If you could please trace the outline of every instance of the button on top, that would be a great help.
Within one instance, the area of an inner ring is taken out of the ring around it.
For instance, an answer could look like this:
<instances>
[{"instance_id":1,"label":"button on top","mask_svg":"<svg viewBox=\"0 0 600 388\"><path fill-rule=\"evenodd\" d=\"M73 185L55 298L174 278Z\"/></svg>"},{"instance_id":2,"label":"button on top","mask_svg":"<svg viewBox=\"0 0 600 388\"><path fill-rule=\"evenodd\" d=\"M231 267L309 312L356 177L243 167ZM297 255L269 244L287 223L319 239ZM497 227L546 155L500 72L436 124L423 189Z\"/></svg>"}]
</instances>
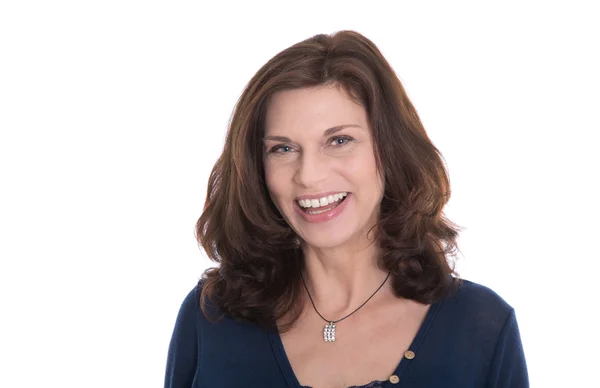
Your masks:
<instances>
[{"instance_id":1,"label":"button on top","mask_svg":"<svg viewBox=\"0 0 600 388\"><path fill-rule=\"evenodd\" d=\"M405 357L405 358L409 359L413 359L415 357L415 353L409 350L410 351L406 351L404 355Z\"/></svg>"},{"instance_id":2,"label":"button on top","mask_svg":"<svg viewBox=\"0 0 600 388\"><path fill-rule=\"evenodd\" d=\"M390 375L389 381L394 384L397 384L399 381L400 380L398 376L396 375L392 375L391 377Z\"/></svg>"}]
</instances>

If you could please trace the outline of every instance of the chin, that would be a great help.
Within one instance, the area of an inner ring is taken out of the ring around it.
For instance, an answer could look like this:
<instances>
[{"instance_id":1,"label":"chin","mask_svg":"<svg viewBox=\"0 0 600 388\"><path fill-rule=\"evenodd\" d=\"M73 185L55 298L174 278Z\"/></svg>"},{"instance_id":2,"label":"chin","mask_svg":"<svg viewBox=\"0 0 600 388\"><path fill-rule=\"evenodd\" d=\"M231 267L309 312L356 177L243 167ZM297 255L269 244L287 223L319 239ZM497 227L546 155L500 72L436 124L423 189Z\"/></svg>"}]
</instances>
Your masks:
<instances>
[{"instance_id":1,"label":"chin","mask_svg":"<svg viewBox=\"0 0 600 388\"><path fill-rule=\"evenodd\" d=\"M323 233L319 234L311 233L300 238L304 243L304 244L312 248L319 249L329 249L345 245L349 242L350 238L349 235L343 234L339 234Z\"/></svg>"}]
</instances>

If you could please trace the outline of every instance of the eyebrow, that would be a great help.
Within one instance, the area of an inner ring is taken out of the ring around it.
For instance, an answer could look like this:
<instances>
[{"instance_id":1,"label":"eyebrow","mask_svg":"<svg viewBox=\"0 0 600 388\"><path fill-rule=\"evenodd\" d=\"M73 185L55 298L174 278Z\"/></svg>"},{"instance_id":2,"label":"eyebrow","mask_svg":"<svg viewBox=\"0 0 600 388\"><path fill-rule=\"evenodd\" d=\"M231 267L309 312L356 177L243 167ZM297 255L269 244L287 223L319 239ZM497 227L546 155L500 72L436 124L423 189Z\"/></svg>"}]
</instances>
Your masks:
<instances>
[{"instance_id":1,"label":"eyebrow","mask_svg":"<svg viewBox=\"0 0 600 388\"><path fill-rule=\"evenodd\" d=\"M338 125L325 130L322 137L326 137L331 135L346 128L351 127L356 127L361 128L361 126L354 124L345 124L341 125ZM287 142L293 141L289 138L284 136L264 136L263 141L267 140Z\"/></svg>"}]
</instances>

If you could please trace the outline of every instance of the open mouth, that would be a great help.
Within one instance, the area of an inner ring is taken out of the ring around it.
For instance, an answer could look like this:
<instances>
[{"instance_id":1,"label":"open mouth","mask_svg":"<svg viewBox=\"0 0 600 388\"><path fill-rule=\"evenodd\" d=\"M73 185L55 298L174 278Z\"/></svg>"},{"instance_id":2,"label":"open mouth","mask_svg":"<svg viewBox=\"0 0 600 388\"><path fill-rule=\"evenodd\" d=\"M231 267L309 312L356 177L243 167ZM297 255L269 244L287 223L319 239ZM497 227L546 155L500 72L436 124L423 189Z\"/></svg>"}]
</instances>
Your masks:
<instances>
[{"instance_id":1,"label":"open mouth","mask_svg":"<svg viewBox=\"0 0 600 388\"><path fill-rule=\"evenodd\" d=\"M327 212L332 210L344 202L350 193L345 192L341 192L336 194L321 198L319 200L315 199L309 200L301 200L297 201L302 211L308 214L319 214Z\"/></svg>"}]
</instances>

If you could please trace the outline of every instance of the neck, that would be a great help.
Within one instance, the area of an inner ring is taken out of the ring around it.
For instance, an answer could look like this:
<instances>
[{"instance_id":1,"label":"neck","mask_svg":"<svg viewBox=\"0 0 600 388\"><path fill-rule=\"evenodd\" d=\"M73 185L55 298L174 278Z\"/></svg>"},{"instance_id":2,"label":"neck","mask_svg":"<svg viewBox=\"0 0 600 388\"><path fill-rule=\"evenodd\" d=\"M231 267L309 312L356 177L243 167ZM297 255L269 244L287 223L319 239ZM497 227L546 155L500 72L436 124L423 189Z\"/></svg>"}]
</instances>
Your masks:
<instances>
[{"instance_id":1,"label":"neck","mask_svg":"<svg viewBox=\"0 0 600 388\"><path fill-rule=\"evenodd\" d=\"M352 250L347 248L315 249L308 247L303 247L305 269L302 274L311 297L316 307L323 316L329 319L336 320L352 312L366 301L381 286L389 272L378 267L378 263L380 251L375 244L370 244L366 249ZM389 278L384 285L362 309L367 309L369 304L373 305L379 297L391 291ZM310 300L306 299L311 309Z\"/></svg>"}]
</instances>

